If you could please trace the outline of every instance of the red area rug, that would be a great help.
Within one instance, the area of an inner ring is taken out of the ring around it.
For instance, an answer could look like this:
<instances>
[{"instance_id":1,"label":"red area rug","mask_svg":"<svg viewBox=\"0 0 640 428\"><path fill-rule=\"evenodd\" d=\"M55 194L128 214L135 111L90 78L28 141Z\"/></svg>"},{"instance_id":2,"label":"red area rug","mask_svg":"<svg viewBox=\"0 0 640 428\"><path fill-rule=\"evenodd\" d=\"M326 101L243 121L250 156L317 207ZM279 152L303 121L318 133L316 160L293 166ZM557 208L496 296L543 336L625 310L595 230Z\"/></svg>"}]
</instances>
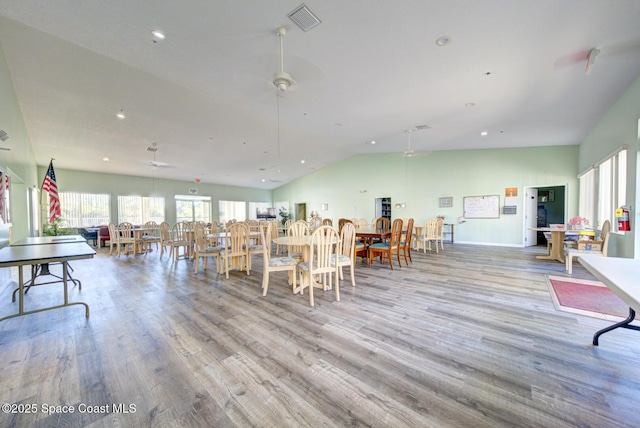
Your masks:
<instances>
[{"instance_id":1,"label":"red area rug","mask_svg":"<svg viewBox=\"0 0 640 428\"><path fill-rule=\"evenodd\" d=\"M629 311L629 307L625 302L618 297L602 283L597 281L580 280L571 278L562 277L546 276L556 309L606 319L610 316L620 318L627 318Z\"/></svg>"}]
</instances>

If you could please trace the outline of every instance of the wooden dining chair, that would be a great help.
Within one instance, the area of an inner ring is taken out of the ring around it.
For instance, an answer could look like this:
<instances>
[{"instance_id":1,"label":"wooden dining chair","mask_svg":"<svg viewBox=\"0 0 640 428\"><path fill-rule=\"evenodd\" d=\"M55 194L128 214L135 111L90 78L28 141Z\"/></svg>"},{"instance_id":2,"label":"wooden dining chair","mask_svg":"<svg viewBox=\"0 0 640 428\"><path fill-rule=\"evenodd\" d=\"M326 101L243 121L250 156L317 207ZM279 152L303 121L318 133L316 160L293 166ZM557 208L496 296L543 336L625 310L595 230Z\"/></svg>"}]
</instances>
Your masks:
<instances>
[{"instance_id":1,"label":"wooden dining chair","mask_svg":"<svg viewBox=\"0 0 640 428\"><path fill-rule=\"evenodd\" d=\"M227 231L228 236L225 240L225 248L220 254L224 263L223 269L227 280L229 277L229 271L232 269L246 270L248 276L250 273L247 261L247 249L249 234L247 226L241 223L234 223L228 226Z\"/></svg>"},{"instance_id":2,"label":"wooden dining chair","mask_svg":"<svg viewBox=\"0 0 640 428\"><path fill-rule=\"evenodd\" d=\"M315 277L329 277L329 283L324 285L326 289L335 289L336 301L340 300L339 292L338 269L337 263L331 264L332 257L335 253L335 248L338 241L338 234L336 229L330 226L322 226L315 230L311 236L311 241L309 247L309 259L298 264L299 280L300 284L299 289L302 295L305 287L309 289L309 298L310 306L314 306L314 291ZM335 287L333 287L333 279L335 275Z\"/></svg>"},{"instance_id":3,"label":"wooden dining chair","mask_svg":"<svg viewBox=\"0 0 640 428\"><path fill-rule=\"evenodd\" d=\"M176 261L181 257L184 258L188 258L190 253L189 250L191 243L189 236L191 229L190 225L186 222L178 222L172 226L171 233L171 253L173 256L173 260ZM180 256L180 248L183 248L182 256Z\"/></svg>"},{"instance_id":4,"label":"wooden dining chair","mask_svg":"<svg viewBox=\"0 0 640 428\"><path fill-rule=\"evenodd\" d=\"M116 248L116 252L117 254L117 249L118 243L117 245L118 234L117 225L113 223L109 223L108 225L109 239L109 255L112 255L114 247Z\"/></svg>"},{"instance_id":5,"label":"wooden dining chair","mask_svg":"<svg viewBox=\"0 0 640 428\"><path fill-rule=\"evenodd\" d=\"M128 222L123 222L118 225L118 232L117 237L118 241L117 256L120 256L122 246L124 246L124 253L126 256L129 252L129 249L131 249L131 253L135 254L136 246L138 242L135 237L133 224Z\"/></svg>"},{"instance_id":6,"label":"wooden dining chair","mask_svg":"<svg viewBox=\"0 0 640 428\"><path fill-rule=\"evenodd\" d=\"M393 270L393 264L392 257L395 252L397 259L400 268L401 268L400 255L401 250L400 245L402 234L402 219L395 219L392 225L390 238L388 242L381 242L375 243L369 246L368 251L369 264L371 267L374 258L376 254L380 256L380 262L383 263L385 257L388 257L391 270Z\"/></svg>"},{"instance_id":7,"label":"wooden dining chair","mask_svg":"<svg viewBox=\"0 0 640 428\"><path fill-rule=\"evenodd\" d=\"M212 246L206 238L205 227L199 223L194 226L195 240L195 255L194 253L195 260L194 273L198 275L199 269L199 263L200 259L203 259L203 270L207 270L208 259L212 257L216 258L216 272L220 274L220 254L225 247L219 246Z\"/></svg>"},{"instance_id":8,"label":"wooden dining chair","mask_svg":"<svg viewBox=\"0 0 640 428\"><path fill-rule=\"evenodd\" d=\"M355 272L356 257L357 255L366 256L366 249L364 243L356 241L356 230L353 224L349 222L344 225L339 235L340 237L337 253L332 256L331 263L336 264L339 270L339 279L344 280L343 267L350 267L350 273L352 286L355 286Z\"/></svg>"},{"instance_id":9,"label":"wooden dining chair","mask_svg":"<svg viewBox=\"0 0 640 428\"><path fill-rule=\"evenodd\" d=\"M422 234L416 238L422 242L423 253L426 253L427 249L431 252L431 243L432 241L435 245L436 252L439 252L438 243L437 245L438 240L437 227L438 227L436 219L429 219L425 221L424 226L422 230Z\"/></svg>"},{"instance_id":10,"label":"wooden dining chair","mask_svg":"<svg viewBox=\"0 0 640 428\"><path fill-rule=\"evenodd\" d=\"M303 220L299 220L291 224L287 231L287 236L305 236L309 235L309 228L307 223ZM304 248L297 246L288 246L288 256L300 262L304 261L303 260L303 254Z\"/></svg>"},{"instance_id":11,"label":"wooden dining chair","mask_svg":"<svg viewBox=\"0 0 640 428\"><path fill-rule=\"evenodd\" d=\"M413 237L414 219L410 217L407 222L406 232L405 233L400 244L406 264L412 263L411 251L412 235Z\"/></svg>"},{"instance_id":12,"label":"wooden dining chair","mask_svg":"<svg viewBox=\"0 0 640 428\"><path fill-rule=\"evenodd\" d=\"M444 244L443 246L444 238L444 225L445 223L443 218L438 218L437 220L436 239L435 243L436 247L436 249L438 249L438 244L443 251L444 249Z\"/></svg>"},{"instance_id":13,"label":"wooden dining chair","mask_svg":"<svg viewBox=\"0 0 640 428\"><path fill-rule=\"evenodd\" d=\"M159 258L162 258L165 248L169 248L170 252L169 257L173 257L172 249L173 249L172 245L171 234L171 226L166 222L162 222L159 227L160 233L160 251Z\"/></svg>"},{"instance_id":14,"label":"wooden dining chair","mask_svg":"<svg viewBox=\"0 0 640 428\"><path fill-rule=\"evenodd\" d=\"M159 225L154 221L149 221L144 224L144 233L142 236L143 248L147 251L151 251L151 244L155 244L156 250L158 250L158 247L161 241Z\"/></svg>"},{"instance_id":15,"label":"wooden dining chair","mask_svg":"<svg viewBox=\"0 0 640 428\"><path fill-rule=\"evenodd\" d=\"M269 222L266 231L261 229L261 241L264 249L263 254L263 277L262 284L263 296L266 296L268 292L269 282L269 277L271 272L289 272L289 277L288 281L292 286L292 291L295 291L296 287L296 267L298 263L296 260L287 256L281 257L271 257L272 248L273 230L278 228L277 220L276 222Z\"/></svg>"}]
</instances>

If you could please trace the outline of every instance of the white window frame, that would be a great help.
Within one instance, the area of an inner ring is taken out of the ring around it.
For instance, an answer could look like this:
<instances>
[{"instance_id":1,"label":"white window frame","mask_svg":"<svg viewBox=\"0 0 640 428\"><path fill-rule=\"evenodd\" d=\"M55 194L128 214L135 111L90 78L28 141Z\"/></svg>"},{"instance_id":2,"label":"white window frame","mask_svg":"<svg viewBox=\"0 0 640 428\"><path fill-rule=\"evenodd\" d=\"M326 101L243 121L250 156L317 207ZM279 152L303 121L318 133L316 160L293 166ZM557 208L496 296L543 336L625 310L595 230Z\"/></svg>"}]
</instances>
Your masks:
<instances>
[{"instance_id":1,"label":"white window frame","mask_svg":"<svg viewBox=\"0 0 640 428\"><path fill-rule=\"evenodd\" d=\"M137 195L118 195L118 223L127 222L137 225L142 225L148 221L154 221L159 224L165 220L165 202L164 197L145 197Z\"/></svg>"},{"instance_id":2,"label":"white window frame","mask_svg":"<svg viewBox=\"0 0 640 428\"><path fill-rule=\"evenodd\" d=\"M580 183L580 198L579 215L588 218L591 222L592 227L599 229L606 220L611 221L613 233L622 233L617 231L617 222L615 218L615 209L626 204L627 166L628 149L623 146L596 164L579 175Z\"/></svg>"},{"instance_id":3,"label":"white window frame","mask_svg":"<svg viewBox=\"0 0 640 428\"><path fill-rule=\"evenodd\" d=\"M246 212L247 208L247 203L244 201L231 201L219 200L219 222L225 223L231 220L241 221L245 221L247 219Z\"/></svg>"},{"instance_id":4,"label":"white window frame","mask_svg":"<svg viewBox=\"0 0 640 428\"><path fill-rule=\"evenodd\" d=\"M211 196L175 195L176 215L176 222L181 222L185 221L189 222L196 221L202 221L206 223L211 223ZM181 207L189 207L190 213L181 213L180 211Z\"/></svg>"},{"instance_id":5,"label":"white window frame","mask_svg":"<svg viewBox=\"0 0 640 428\"><path fill-rule=\"evenodd\" d=\"M61 207L61 215L64 221L65 226L75 228L91 227L109 224L110 220L111 194L99 194L68 192L60 192L59 196Z\"/></svg>"}]
</instances>

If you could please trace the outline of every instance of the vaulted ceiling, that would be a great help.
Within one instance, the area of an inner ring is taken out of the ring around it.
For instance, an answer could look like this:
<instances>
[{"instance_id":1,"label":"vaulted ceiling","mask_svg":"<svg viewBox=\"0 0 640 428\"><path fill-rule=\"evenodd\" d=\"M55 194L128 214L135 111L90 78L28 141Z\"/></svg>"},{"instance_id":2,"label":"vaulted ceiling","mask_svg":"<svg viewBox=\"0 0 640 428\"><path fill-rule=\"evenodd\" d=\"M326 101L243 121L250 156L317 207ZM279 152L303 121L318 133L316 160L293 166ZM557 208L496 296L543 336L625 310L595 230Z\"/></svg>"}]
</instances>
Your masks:
<instances>
[{"instance_id":1,"label":"vaulted ceiling","mask_svg":"<svg viewBox=\"0 0 640 428\"><path fill-rule=\"evenodd\" d=\"M640 0L555 0L414 0L382 1L360 0L307 0L306 5L322 22L305 32L287 16L301 4L301 0L259 1L190 0L91 1L81 0L0 0L0 40L38 164L46 165L53 156L58 168L225 184L271 189L357 154L391 152L402 156L406 150L423 151L578 144L640 73ZM284 69L296 82L279 97L272 76L280 70L280 40L275 30L283 25L288 33L283 37ZM151 33L157 30L164 32L164 41ZM442 47L436 41L443 36L449 39ZM11 138L1 145L11 148Z\"/></svg>"}]
</instances>

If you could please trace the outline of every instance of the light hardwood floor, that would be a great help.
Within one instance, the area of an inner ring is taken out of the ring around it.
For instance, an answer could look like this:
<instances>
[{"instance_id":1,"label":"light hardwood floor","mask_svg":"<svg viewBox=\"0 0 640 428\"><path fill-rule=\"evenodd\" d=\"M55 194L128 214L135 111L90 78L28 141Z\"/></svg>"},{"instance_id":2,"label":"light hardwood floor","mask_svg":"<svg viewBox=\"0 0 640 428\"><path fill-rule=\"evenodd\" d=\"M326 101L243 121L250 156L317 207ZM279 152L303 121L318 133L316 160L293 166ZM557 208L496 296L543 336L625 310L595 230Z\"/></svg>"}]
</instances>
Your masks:
<instances>
[{"instance_id":1,"label":"light hardwood floor","mask_svg":"<svg viewBox=\"0 0 640 428\"><path fill-rule=\"evenodd\" d=\"M36 414L0 414L0 426L54 426L129 427L141 426L264 427L334 426L443 427L625 427L640 426L640 332L621 330L602 335L599 348L590 346L593 333L611 322L555 310L543 274L565 275L563 264L534 259L544 248L521 249L454 244L438 254L413 252L413 265L392 271L386 265L357 263L355 288L351 286L347 272L341 286L341 302L334 302L334 292L316 292L315 309L308 306L308 296L292 295L284 274L272 274L268 297L261 297L262 259L254 256L252 275L233 271L228 281L211 267L205 274L193 275L193 261L158 259L158 254L112 257L102 249L94 260L73 262L74 276L83 282L82 290L72 289L70 299L88 302L92 313L87 321L80 305L0 322L0 402L35 405ZM26 299L28 308L61 300L60 285L50 285L32 289ZM0 317L16 311L10 297L13 287L0 288ZM43 406L71 405L76 413L44 414ZM576 262L574 277L593 278ZM96 413L81 413L85 406L107 406Z\"/></svg>"}]
</instances>

